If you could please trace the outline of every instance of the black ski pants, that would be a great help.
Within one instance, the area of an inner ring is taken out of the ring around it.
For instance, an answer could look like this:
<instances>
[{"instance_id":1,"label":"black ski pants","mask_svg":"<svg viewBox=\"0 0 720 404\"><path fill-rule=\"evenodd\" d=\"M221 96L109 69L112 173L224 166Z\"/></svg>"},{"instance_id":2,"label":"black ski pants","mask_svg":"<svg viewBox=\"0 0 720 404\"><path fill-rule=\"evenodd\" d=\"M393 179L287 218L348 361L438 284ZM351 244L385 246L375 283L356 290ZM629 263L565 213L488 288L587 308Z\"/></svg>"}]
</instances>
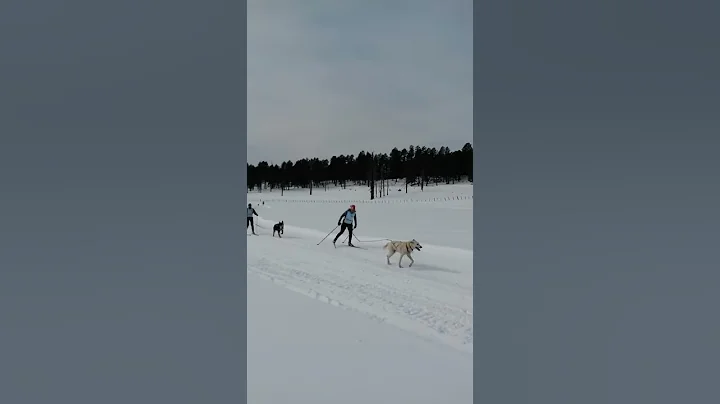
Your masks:
<instances>
[{"instance_id":1,"label":"black ski pants","mask_svg":"<svg viewBox=\"0 0 720 404\"><path fill-rule=\"evenodd\" d=\"M252 226L252 231L254 234L254 222L253 217L247 217L247 224L246 229L251 226Z\"/></svg>"},{"instance_id":2,"label":"black ski pants","mask_svg":"<svg viewBox=\"0 0 720 404\"><path fill-rule=\"evenodd\" d=\"M349 233L349 244L352 244L352 238L353 226L352 224L348 224L343 222L341 225L341 229L339 233L336 236L333 241L334 244L338 239L345 231L347 229Z\"/></svg>"}]
</instances>

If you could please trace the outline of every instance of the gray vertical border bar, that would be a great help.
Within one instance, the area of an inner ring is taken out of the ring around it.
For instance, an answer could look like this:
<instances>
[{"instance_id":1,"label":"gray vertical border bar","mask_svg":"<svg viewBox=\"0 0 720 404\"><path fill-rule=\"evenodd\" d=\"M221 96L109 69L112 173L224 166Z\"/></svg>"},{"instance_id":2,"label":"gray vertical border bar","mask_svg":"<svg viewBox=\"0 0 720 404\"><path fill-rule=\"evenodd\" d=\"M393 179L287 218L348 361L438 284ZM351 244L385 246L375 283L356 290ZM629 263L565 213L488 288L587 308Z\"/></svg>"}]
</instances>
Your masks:
<instances>
[{"instance_id":1,"label":"gray vertical border bar","mask_svg":"<svg viewBox=\"0 0 720 404\"><path fill-rule=\"evenodd\" d=\"M73 0L60 5L51 0L28 3L11 1L0 17L0 201L0 403L136 404L243 404L247 402L247 357L246 240L241 230L243 206L246 200L246 20L246 0L85 2Z\"/></svg>"},{"instance_id":2,"label":"gray vertical border bar","mask_svg":"<svg viewBox=\"0 0 720 404\"><path fill-rule=\"evenodd\" d=\"M237 25L240 32L237 38L239 45L236 49L241 65L238 71L238 77L240 81L238 89L239 100L237 107L239 132L237 136L240 166L238 182L238 192L244 195L242 209L235 210L231 206L228 214L236 214L238 227L245 222L245 215L241 215L247 203L247 71L247 0L241 0L233 3L239 7L239 11L237 18ZM237 357L237 364L239 368L237 374L237 387L233 390L232 381L226 386L229 389L227 399L229 403L235 402L234 397L237 393L237 403L247 404L247 393L248 389L247 382L247 239L243 239L237 246L237 255L240 265L237 269L239 274L237 285L238 315L237 319L228 318L227 321L237 321L238 327L237 345L239 350ZM233 272L232 264L235 262L231 260L228 270ZM233 0L229 0L232 5ZM234 197L230 200L235 201Z\"/></svg>"},{"instance_id":3,"label":"gray vertical border bar","mask_svg":"<svg viewBox=\"0 0 720 404\"><path fill-rule=\"evenodd\" d=\"M480 84L483 79L481 72L481 50L482 32L480 23L481 1L473 0L473 150L473 253L473 345L474 349L473 360L473 403L503 403L492 392L488 393L486 387L487 379L482 371L493 366L488 363L485 347L486 341L483 337L483 305L479 298L483 289L480 283L484 277L482 275L482 267L477 259L483 252L481 237L482 232L481 219L483 204L482 179L483 171L481 167L482 160L480 156L483 152L484 145L481 132L480 119L482 119L482 113L478 101L482 96L480 89Z\"/></svg>"},{"instance_id":4,"label":"gray vertical border bar","mask_svg":"<svg viewBox=\"0 0 720 404\"><path fill-rule=\"evenodd\" d=\"M718 54L712 52L712 38L717 37L717 26L710 22L718 6L709 2L704 7L637 1L617 4L565 2L559 4L489 0L475 2L474 19L474 253L474 403L540 404L719 403L717 386L720 358L720 323L716 316L720 304L717 242L720 164L717 114L711 110L718 97ZM594 56L573 68L593 70L591 86L565 85L557 58L545 57L548 49L575 58L566 44L548 38L578 38L585 56ZM602 11L603 20L580 36L566 27L580 27ZM541 36L541 31L557 27L559 21L572 21L556 36ZM608 60L625 62L630 54L635 75L625 75L628 64L602 64ZM519 46L521 37L534 39L538 50ZM590 46L582 40L592 34L601 39ZM624 18L625 31L620 31L614 17ZM626 14L626 10L655 10L651 13ZM581 115L582 108L593 109L593 114ZM617 38L602 34L615 30ZM643 83L634 87L633 78Z\"/></svg>"}]
</instances>

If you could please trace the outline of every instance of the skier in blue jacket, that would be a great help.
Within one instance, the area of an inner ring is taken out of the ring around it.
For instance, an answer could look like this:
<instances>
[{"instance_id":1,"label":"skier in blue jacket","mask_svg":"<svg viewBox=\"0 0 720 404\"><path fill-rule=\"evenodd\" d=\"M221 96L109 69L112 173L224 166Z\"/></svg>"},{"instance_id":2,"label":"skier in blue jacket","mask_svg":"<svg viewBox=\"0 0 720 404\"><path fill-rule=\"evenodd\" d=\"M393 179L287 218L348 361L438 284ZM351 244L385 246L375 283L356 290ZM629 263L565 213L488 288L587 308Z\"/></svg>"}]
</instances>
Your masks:
<instances>
[{"instance_id":1,"label":"skier in blue jacket","mask_svg":"<svg viewBox=\"0 0 720 404\"><path fill-rule=\"evenodd\" d=\"M348 246L355 247L352 243L352 237L353 229L357 227L357 219L355 206L356 205L352 204L349 209L344 212L340 217L338 221L338 225L341 226L341 230L336 236L333 241L334 246L340 236L344 233L345 229L347 229L349 233Z\"/></svg>"}]
</instances>

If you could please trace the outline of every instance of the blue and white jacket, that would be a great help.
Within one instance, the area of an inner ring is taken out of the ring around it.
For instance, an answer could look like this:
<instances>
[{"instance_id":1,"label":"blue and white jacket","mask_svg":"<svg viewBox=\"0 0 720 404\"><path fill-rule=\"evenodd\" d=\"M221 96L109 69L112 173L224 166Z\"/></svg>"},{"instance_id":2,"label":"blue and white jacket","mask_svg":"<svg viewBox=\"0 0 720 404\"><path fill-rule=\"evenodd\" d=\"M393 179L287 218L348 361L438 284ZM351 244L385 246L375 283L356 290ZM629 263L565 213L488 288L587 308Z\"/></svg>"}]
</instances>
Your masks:
<instances>
[{"instance_id":1,"label":"blue and white jacket","mask_svg":"<svg viewBox=\"0 0 720 404\"><path fill-rule=\"evenodd\" d=\"M339 219L339 223L344 223L348 225L352 225L354 221L354 226L357 227L357 216L356 212L352 212L350 208L341 215Z\"/></svg>"}]
</instances>

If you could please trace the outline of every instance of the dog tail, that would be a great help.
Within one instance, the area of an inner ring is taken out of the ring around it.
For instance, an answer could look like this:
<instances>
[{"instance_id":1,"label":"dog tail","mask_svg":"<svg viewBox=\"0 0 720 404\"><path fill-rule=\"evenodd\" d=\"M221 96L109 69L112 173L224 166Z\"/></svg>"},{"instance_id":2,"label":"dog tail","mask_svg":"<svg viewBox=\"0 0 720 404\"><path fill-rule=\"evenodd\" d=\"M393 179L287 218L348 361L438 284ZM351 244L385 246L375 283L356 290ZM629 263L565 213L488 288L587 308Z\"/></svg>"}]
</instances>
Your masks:
<instances>
[{"instance_id":1,"label":"dog tail","mask_svg":"<svg viewBox=\"0 0 720 404\"><path fill-rule=\"evenodd\" d=\"M390 244L390 242L386 243L383 247L383 249L387 249Z\"/></svg>"}]
</instances>

